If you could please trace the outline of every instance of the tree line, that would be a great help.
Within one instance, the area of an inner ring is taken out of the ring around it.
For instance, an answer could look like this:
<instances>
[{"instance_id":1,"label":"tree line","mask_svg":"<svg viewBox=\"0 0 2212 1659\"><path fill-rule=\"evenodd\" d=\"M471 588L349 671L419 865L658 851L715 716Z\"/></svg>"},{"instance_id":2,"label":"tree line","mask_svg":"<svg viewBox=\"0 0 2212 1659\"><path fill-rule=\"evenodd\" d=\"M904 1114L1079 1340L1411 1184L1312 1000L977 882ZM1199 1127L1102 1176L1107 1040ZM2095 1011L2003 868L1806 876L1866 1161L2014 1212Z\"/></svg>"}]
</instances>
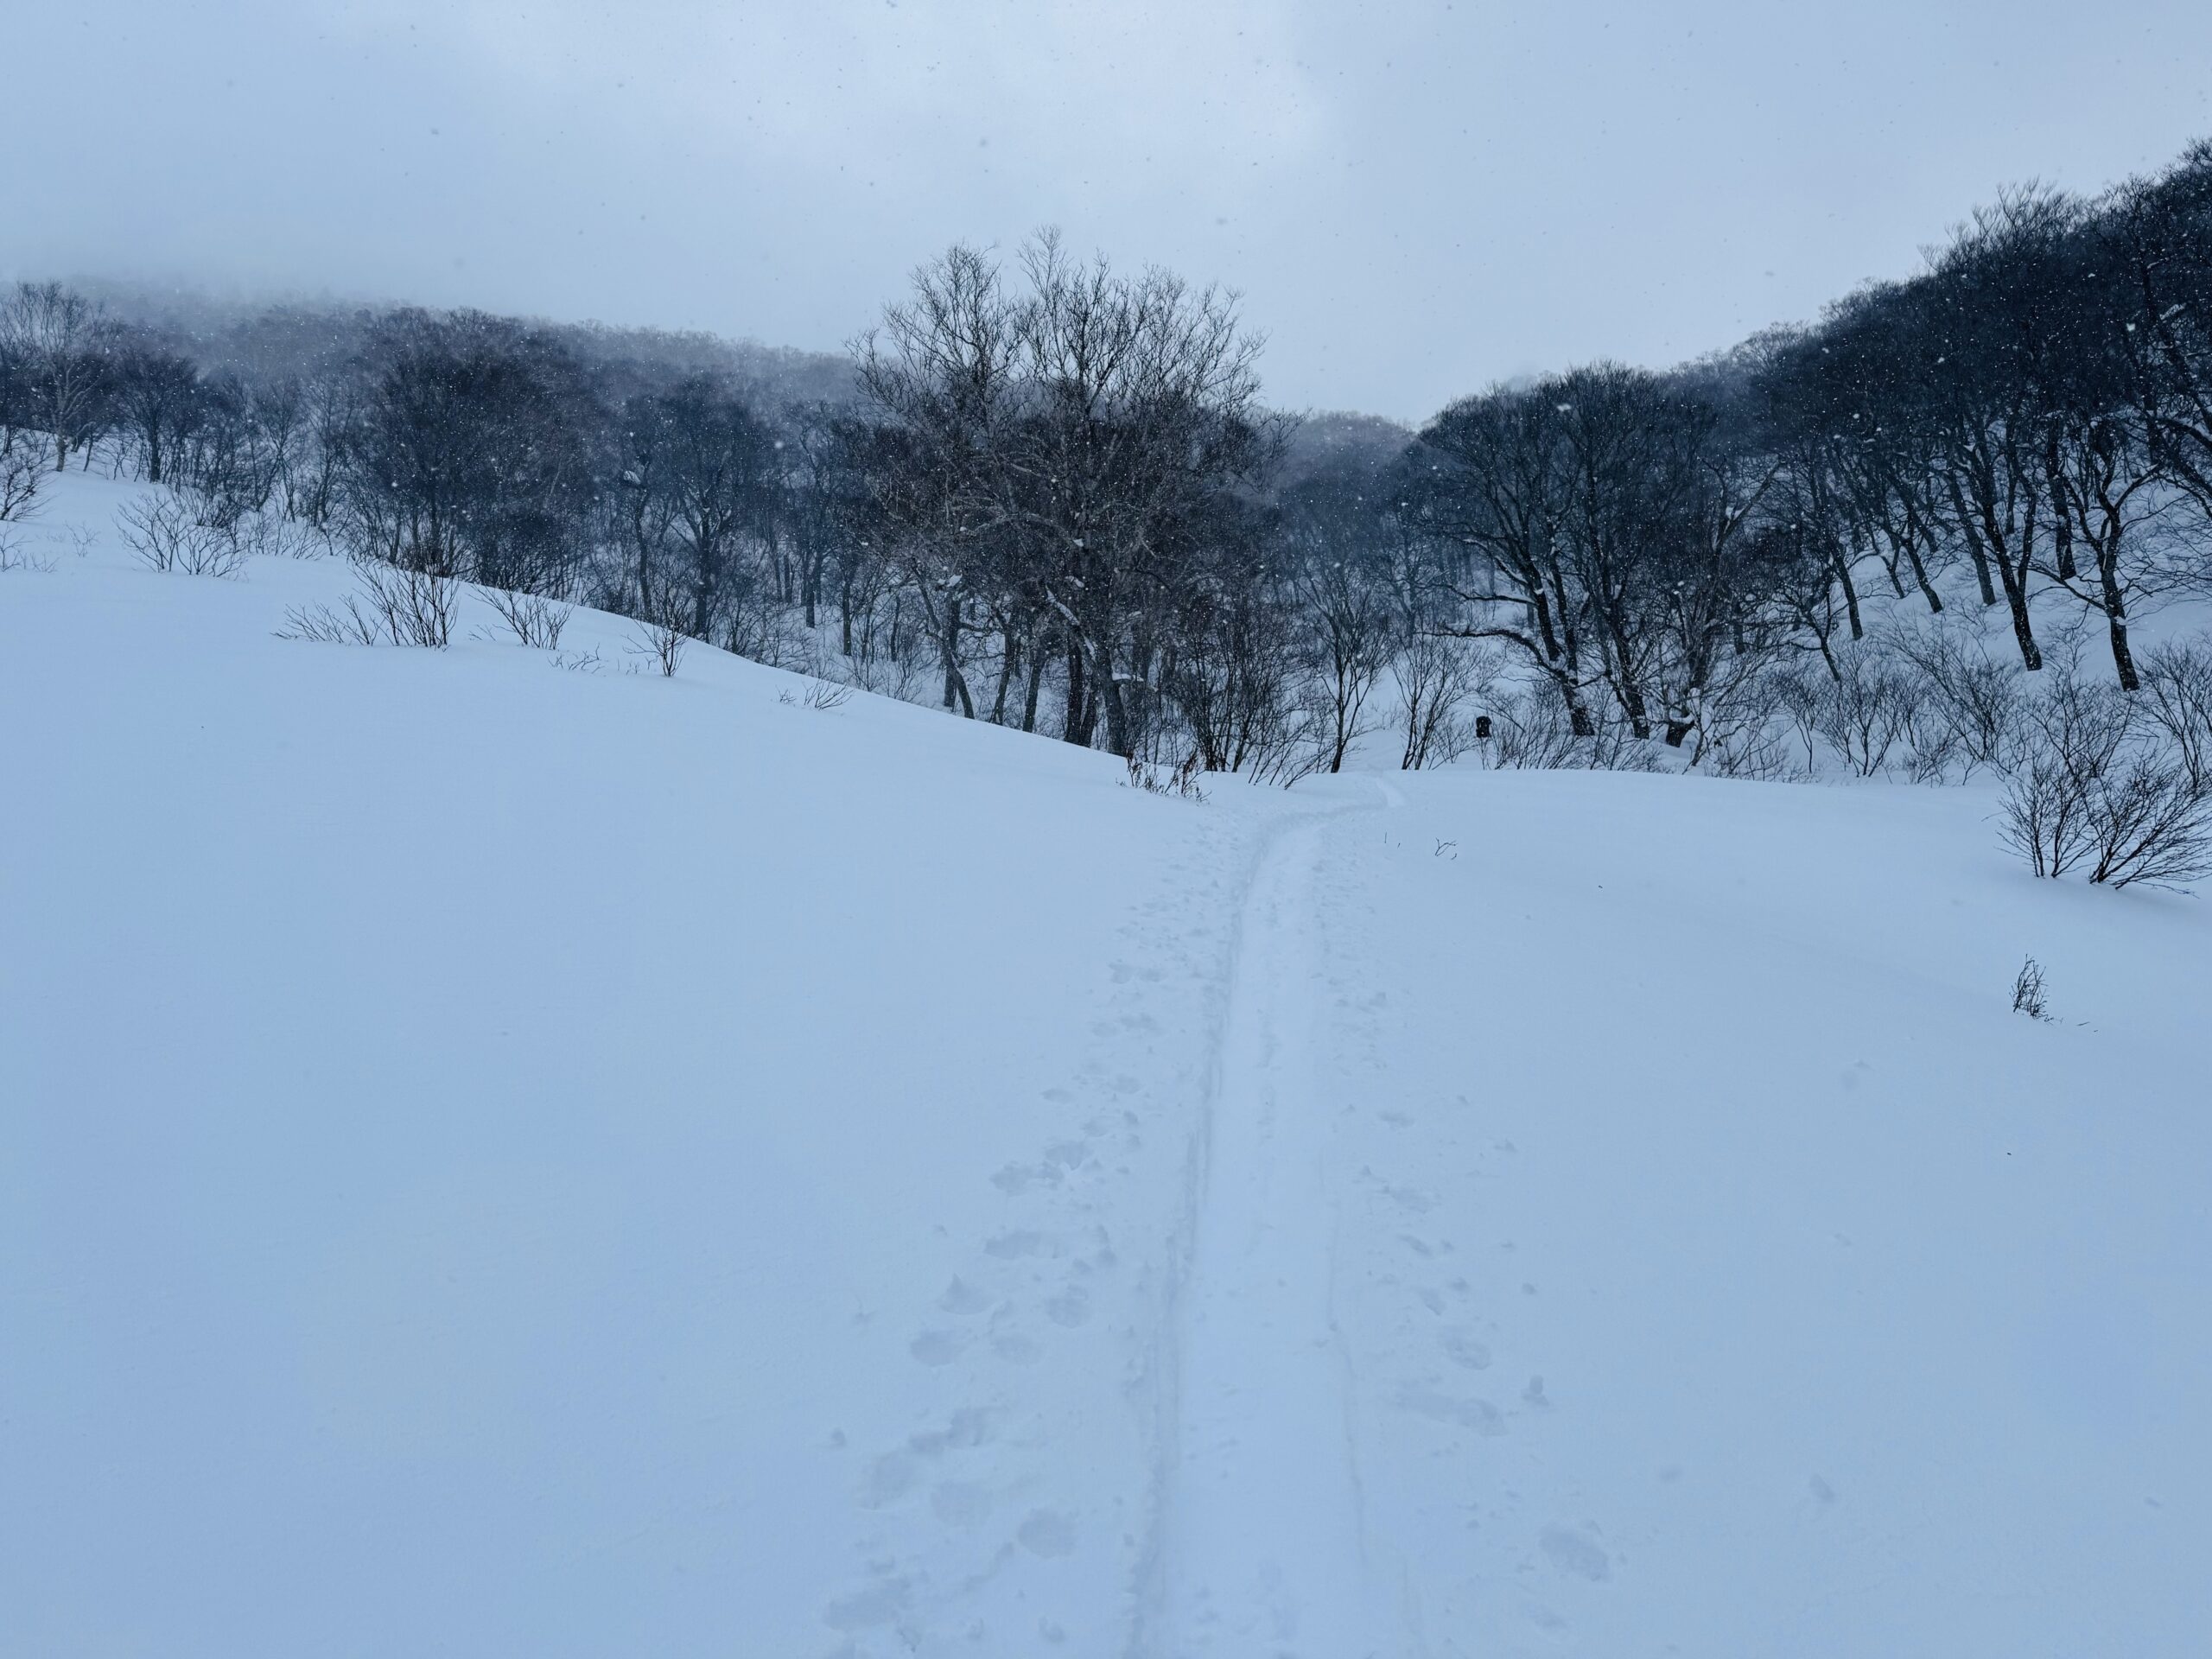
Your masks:
<instances>
[{"instance_id":1,"label":"tree line","mask_svg":"<svg viewBox=\"0 0 2212 1659\"><path fill-rule=\"evenodd\" d=\"M1949 777L1998 765L2035 677L2082 677L2086 630L2123 697L2161 707L2200 664L2186 652L2141 652L2131 630L2163 601L2212 586L2212 143L2093 199L2031 187L1974 213L1910 278L1862 288L1812 321L1664 372L1603 363L1491 388L1452 404L1419 430L1268 409L1236 295L1074 255L1048 232L1007 258L959 246L923 268L836 374L779 385L679 336L626 336L459 311L270 312L226 342L116 315L59 283L20 284L0 309L0 515L48 468L103 464L177 490L199 528L266 545L328 545L391 570L620 612L654 629L1155 765L1283 779L1338 766L1389 725L1389 759L1417 767L1476 751L1493 764L1660 766L1770 774L1796 765Z\"/></svg>"}]
</instances>

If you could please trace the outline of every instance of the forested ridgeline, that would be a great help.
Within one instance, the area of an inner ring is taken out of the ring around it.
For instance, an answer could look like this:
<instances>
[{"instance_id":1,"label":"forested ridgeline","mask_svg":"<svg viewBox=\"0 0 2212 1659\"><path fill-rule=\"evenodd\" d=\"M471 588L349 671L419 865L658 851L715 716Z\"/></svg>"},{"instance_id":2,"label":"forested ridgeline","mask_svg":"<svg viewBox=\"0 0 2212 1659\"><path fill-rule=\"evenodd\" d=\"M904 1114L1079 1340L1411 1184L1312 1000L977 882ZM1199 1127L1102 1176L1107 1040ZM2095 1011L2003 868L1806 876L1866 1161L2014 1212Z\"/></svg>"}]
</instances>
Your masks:
<instances>
[{"instance_id":1,"label":"forested ridgeline","mask_svg":"<svg viewBox=\"0 0 2212 1659\"><path fill-rule=\"evenodd\" d=\"M635 618L652 659L673 672L687 640L1115 753L1147 780L1230 771L1280 781L1384 752L1392 763L1691 767L1726 774L2010 779L2012 834L2041 865L2167 880L2199 862L2212 781L2212 653L2181 632L2146 650L2135 628L2163 607L2212 592L2212 143L2092 200L2030 187L1974 213L1910 279L1871 284L1799 326L1663 373L1600 363L1468 396L1414 433L1370 416L1287 415L1268 407L1237 296L1152 269L1129 276L1041 233L1009 260L956 246L840 359L675 334L405 308L161 307L139 296L25 283L0 303L0 519L25 515L54 469L94 467L167 486L127 511L126 537L159 567L221 572L256 550L348 556L360 572L359 602L295 622L320 637L443 644L458 583L494 589L519 639L555 644L563 607L580 602Z\"/></svg>"}]
</instances>

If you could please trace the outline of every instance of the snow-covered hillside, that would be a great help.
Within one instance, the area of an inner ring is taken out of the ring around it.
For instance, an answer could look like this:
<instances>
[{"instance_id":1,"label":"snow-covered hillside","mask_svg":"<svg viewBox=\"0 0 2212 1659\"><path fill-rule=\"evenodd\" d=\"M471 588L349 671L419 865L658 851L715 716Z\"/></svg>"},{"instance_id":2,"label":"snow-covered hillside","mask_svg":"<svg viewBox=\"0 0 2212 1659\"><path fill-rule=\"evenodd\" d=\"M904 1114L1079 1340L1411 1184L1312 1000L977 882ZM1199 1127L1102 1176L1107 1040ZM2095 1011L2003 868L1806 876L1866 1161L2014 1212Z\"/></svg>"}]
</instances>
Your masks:
<instances>
[{"instance_id":1,"label":"snow-covered hillside","mask_svg":"<svg viewBox=\"0 0 2212 1659\"><path fill-rule=\"evenodd\" d=\"M340 563L258 560L236 582L141 569L107 529L129 488L72 476L21 538L35 558L0 587L0 1650L29 1656L2192 1656L2212 1628L2212 1096L2203 1059L2212 922L2197 898L2033 880L1997 844L1986 791L1469 771L1316 780L1286 794L1221 782L1203 804L1132 791L1110 759L870 697L811 708L804 681L695 647L673 680L630 671L629 624L579 613L563 644L598 670L474 639L442 653L278 639L287 608L345 592ZM2048 969L2054 1022L2011 1012L2012 975L2029 954Z\"/></svg>"}]
</instances>

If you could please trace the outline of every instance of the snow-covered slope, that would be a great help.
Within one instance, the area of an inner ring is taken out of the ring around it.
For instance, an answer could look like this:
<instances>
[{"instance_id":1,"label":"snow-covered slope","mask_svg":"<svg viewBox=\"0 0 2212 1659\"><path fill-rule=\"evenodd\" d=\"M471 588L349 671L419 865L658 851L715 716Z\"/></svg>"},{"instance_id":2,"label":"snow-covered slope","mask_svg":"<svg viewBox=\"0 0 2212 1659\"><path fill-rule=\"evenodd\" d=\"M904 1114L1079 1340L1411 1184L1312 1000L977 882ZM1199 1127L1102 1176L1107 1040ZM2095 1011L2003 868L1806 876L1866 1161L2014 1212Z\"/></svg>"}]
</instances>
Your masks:
<instances>
[{"instance_id":1,"label":"snow-covered slope","mask_svg":"<svg viewBox=\"0 0 2212 1659\"><path fill-rule=\"evenodd\" d=\"M579 613L563 645L602 652L601 673L474 640L441 654L276 639L286 607L342 593L342 566L262 560L235 582L144 572L108 537L79 558L66 531L108 524L124 488L72 477L27 539L55 560L0 583L0 1650L35 1655L2195 1655L2212 1622L2212 1148L2201 1025L2212 999L2212 925L2196 899L2032 881L1997 849L1983 793L1580 774L1351 778L1184 803L1128 790L1110 760L870 697L814 709L795 678L695 648L675 680L624 673L626 625ZM2030 952L2049 968L2055 1024L2009 1012L2012 974Z\"/></svg>"}]
</instances>

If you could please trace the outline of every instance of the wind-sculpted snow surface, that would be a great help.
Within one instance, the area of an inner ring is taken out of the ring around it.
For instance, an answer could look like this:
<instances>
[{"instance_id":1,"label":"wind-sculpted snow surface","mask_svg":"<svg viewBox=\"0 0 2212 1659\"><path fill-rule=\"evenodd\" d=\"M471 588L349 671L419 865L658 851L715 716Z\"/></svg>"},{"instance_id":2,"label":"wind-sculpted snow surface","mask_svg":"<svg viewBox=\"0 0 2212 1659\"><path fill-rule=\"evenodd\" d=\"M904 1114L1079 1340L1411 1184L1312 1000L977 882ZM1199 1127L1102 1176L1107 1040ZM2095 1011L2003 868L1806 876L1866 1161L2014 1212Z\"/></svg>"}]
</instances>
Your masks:
<instances>
[{"instance_id":1,"label":"wind-sculpted snow surface","mask_svg":"<svg viewBox=\"0 0 2212 1659\"><path fill-rule=\"evenodd\" d=\"M695 648L674 680L625 673L626 625L580 613L562 643L601 673L473 638L443 653L276 639L287 607L337 599L342 566L258 559L235 582L142 570L109 538L79 558L71 524L106 525L128 492L73 476L30 532L51 555L0 575L0 1651L252 1659L347 1654L1098 1656L1098 1659L1624 1654L2192 1656L2212 1625L2212 1236L2202 1019L2212 1001L2212 929L2197 899L2031 880L1995 844L1986 793L1579 774L1446 773L1166 800L1127 789L1105 758L867 697L817 709L792 678ZM2010 1011L2012 973L2030 953L2047 969L2050 1024Z\"/></svg>"}]
</instances>

